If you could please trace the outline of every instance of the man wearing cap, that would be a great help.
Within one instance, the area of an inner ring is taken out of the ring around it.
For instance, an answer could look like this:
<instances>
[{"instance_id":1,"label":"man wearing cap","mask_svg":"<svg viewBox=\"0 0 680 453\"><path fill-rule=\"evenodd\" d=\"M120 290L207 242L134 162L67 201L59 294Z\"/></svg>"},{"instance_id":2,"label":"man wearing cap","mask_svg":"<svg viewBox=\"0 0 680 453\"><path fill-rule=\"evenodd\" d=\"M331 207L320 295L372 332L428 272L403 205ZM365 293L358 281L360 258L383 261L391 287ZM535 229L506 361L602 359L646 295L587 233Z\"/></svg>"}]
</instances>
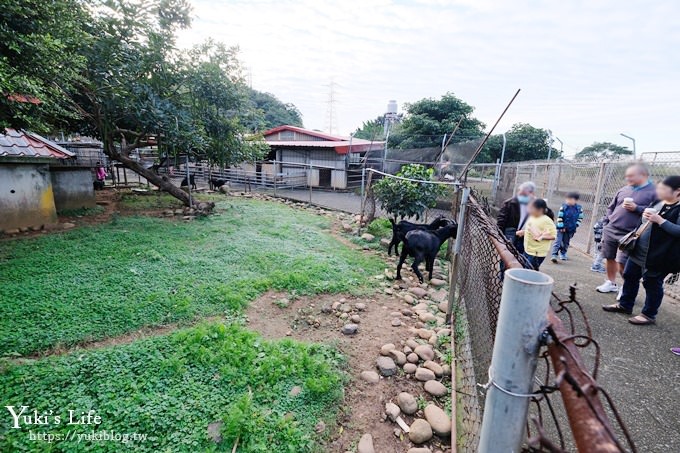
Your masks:
<instances>
[{"instance_id":1,"label":"man wearing cap","mask_svg":"<svg viewBox=\"0 0 680 453\"><path fill-rule=\"evenodd\" d=\"M628 167L625 172L626 185L617 192L609 206L605 217L602 241L602 255L606 262L607 280L595 289L599 292L604 293L620 293L616 280L617 274L622 274L627 258L626 254L618 250L619 240L628 233L638 227L644 209L656 199L655 188L649 178L649 171L642 163L636 163Z\"/></svg>"}]
</instances>

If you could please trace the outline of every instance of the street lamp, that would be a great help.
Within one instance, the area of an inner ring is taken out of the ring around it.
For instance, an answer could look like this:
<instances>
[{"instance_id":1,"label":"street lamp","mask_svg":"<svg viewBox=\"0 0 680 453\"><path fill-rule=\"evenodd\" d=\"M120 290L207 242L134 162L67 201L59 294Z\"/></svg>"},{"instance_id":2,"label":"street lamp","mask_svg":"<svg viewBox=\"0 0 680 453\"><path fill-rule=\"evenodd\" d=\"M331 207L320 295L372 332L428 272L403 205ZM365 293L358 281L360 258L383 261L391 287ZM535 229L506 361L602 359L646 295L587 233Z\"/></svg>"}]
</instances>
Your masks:
<instances>
[{"instance_id":1,"label":"street lamp","mask_svg":"<svg viewBox=\"0 0 680 453\"><path fill-rule=\"evenodd\" d=\"M632 137L623 133L620 133L620 135L632 141L633 145L633 151L634 159L637 159L636 150L636 140Z\"/></svg>"}]
</instances>

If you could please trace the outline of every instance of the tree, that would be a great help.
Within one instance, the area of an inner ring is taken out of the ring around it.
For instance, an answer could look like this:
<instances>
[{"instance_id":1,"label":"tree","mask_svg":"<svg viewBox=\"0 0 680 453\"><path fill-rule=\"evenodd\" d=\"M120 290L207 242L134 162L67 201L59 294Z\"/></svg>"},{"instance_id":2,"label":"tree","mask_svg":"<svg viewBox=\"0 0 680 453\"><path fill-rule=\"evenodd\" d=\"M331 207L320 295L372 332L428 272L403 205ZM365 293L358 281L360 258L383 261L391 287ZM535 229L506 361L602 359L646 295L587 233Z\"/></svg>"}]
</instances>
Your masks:
<instances>
[{"instance_id":1,"label":"tree","mask_svg":"<svg viewBox=\"0 0 680 453\"><path fill-rule=\"evenodd\" d=\"M443 186L436 184L422 183L389 177L384 177L372 186L376 200L380 203L382 209L392 216L394 220L412 217L419 219L426 209L434 207L438 198L444 194ZM433 181L434 169L418 164L410 164L402 167L396 176L422 181Z\"/></svg>"},{"instance_id":2,"label":"tree","mask_svg":"<svg viewBox=\"0 0 680 453\"><path fill-rule=\"evenodd\" d=\"M251 115L246 121L248 128L252 131L262 131L284 125L290 125L299 127L303 127L302 115L296 106L291 103L285 103L279 100L275 95L248 88L248 94L251 110Z\"/></svg>"},{"instance_id":3,"label":"tree","mask_svg":"<svg viewBox=\"0 0 680 453\"><path fill-rule=\"evenodd\" d=\"M84 30L86 14L81 2L77 0L4 0L0 9L0 130L9 127L45 132L55 125L62 125L67 120L76 117L77 113L68 94L74 87L85 64L85 59L78 52L78 47L88 40Z\"/></svg>"},{"instance_id":4,"label":"tree","mask_svg":"<svg viewBox=\"0 0 680 453\"><path fill-rule=\"evenodd\" d=\"M550 134L546 129L538 128L526 123L515 123L506 134L506 143L505 162L512 162L532 160L540 160L548 158L548 151L552 147L551 158L561 158L560 151L552 146ZM502 149L502 134L497 134L491 136L485 145L476 162L489 163L494 162L501 157Z\"/></svg>"},{"instance_id":5,"label":"tree","mask_svg":"<svg viewBox=\"0 0 680 453\"><path fill-rule=\"evenodd\" d=\"M364 139L366 140L381 141L385 139L384 122L385 116L378 116L377 118L363 122L361 127L357 128L353 135L356 138Z\"/></svg>"},{"instance_id":6,"label":"tree","mask_svg":"<svg viewBox=\"0 0 680 453\"><path fill-rule=\"evenodd\" d=\"M154 0L141 3L124 0L104 0L92 12L91 43L81 49L87 61L84 82L73 96L83 118L76 127L102 140L106 154L186 204L190 204L190 195L130 157L132 150L154 143L156 137L166 151L176 155L182 153L208 156L213 162L232 163L248 157L254 158L263 153L267 146L260 140L247 140L247 130L240 124L240 117L247 109L246 95L237 56L237 50L209 41L185 53L179 53L174 47L176 31L189 26L190 5L183 0Z\"/></svg>"},{"instance_id":7,"label":"tree","mask_svg":"<svg viewBox=\"0 0 680 453\"><path fill-rule=\"evenodd\" d=\"M576 160L591 161L616 160L633 155L633 151L626 147L617 145L609 142L596 142L584 148L574 156Z\"/></svg>"},{"instance_id":8,"label":"tree","mask_svg":"<svg viewBox=\"0 0 680 453\"><path fill-rule=\"evenodd\" d=\"M432 147L441 146L444 135L452 133L462 117L462 121L450 143L457 143L479 137L483 135L484 124L472 116L474 108L457 97L452 93L447 93L439 99L426 98L405 106L406 114L402 122L394 128L389 138L389 146L403 149Z\"/></svg>"}]
</instances>

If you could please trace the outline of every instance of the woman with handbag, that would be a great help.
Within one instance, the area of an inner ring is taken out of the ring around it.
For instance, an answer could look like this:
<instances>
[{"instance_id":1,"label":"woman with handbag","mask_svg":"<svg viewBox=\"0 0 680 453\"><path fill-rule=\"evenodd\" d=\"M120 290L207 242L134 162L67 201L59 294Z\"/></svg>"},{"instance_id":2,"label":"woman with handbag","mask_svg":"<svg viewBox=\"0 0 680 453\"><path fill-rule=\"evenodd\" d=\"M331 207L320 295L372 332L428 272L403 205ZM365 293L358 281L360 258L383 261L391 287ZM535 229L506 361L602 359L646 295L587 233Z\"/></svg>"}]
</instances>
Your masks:
<instances>
[{"instance_id":1,"label":"woman with handbag","mask_svg":"<svg viewBox=\"0 0 680 453\"><path fill-rule=\"evenodd\" d=\"M656 188L657 197L661 201L644 210L642 225L634 232L621 239L620 247L630 254L623 273L624 282L622 294L618 303L601 307L608 312L631 314L638 294L641 278L646 292L645 304L640 315L630 318L629 323L637 325L647 325L654 324L658 310L664 296L663 283L666 276L680 271L680 175L666 177Z\"/></svg>"}]
</instances>

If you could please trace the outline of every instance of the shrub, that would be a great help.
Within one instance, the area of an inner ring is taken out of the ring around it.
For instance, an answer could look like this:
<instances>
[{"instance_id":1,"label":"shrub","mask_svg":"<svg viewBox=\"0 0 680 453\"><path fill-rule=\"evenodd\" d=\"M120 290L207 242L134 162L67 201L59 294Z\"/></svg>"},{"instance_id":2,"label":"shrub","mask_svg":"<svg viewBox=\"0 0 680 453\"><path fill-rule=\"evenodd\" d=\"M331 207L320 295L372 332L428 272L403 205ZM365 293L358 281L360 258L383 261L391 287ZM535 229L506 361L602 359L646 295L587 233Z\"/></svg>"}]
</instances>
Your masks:
<instances>
[{"instance_id":1,"label":"shrub","mask_svg":"<svg viewBox=\"0 0 680 453\"><path fill-rule=\"evenodd\" d=\"M418 164L410 164L404 166L396 175L410 180L386 177L377 182L373 187L374 194L382 209L393 216L394 220L412 217L420 219L426 209L434 207L438 197L444 194L444 189L441 185L412 181L433 181L434 169Z\"/></svg>"}]
</instances>

